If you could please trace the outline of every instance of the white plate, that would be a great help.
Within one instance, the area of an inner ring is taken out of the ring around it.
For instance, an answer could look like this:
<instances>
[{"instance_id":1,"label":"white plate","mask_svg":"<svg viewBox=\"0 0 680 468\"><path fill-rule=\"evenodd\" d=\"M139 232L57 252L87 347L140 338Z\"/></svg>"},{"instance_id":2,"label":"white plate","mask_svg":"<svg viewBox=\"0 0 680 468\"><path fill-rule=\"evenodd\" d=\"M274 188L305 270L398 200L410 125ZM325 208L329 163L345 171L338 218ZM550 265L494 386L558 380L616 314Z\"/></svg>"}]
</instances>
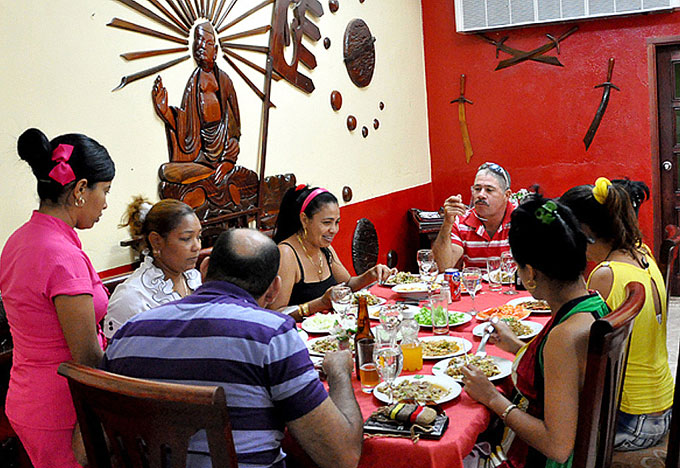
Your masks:
<instances>
[{"instance_id":1,"label":"white plate","mask_svg":"<svg viewBox=\"0 0 680 468\"><path fill-rule=\"evenodd\" d=\"M440 360L446 358L455 356L469 352L472 348L472 343L468 340L463 338L446 335L441 335L439 336L430 336L420 337L420 342L435 341L444 340L448 341L455 342L460 346L460 350L456 352L438 356L427 356L423 353L423 359L428 360Z\"/></svg>"},{"instance_id":2,"label":"white plate","mask_svg":"<svg viewBox=\"0 0 680 468\"><path fill-rule=\"evenodd\" d=\"M396 385L405 380L412 382L425 381L443 387L448 390L448 393L434 402L438 404L444 403L452 400L459 396L463 388L453 379L447 376L423 375L410 375L395 378L393 385ZM373 391L373 395L382 402L386 403L390 402L389 394L385 384L381 382Z\"/></svg>"},{"instance_id":3,"label":"white plate","mask_svg":"<svg viewBox=\"0 0 680 468\"><path fill-rule=\"evenodd\" d=\"M451 314L462 314L461 320L454 323L450 322L449 326L459 326L467 323L472 320L472 316L465 312L455 311L449 310L449 319L451 319ZM423 324L419 322L421 328L432 328L432 324ZM430 309L427 305L422 307L418 307L418 314L421 309L425 307L429 310ZM417 317L416 320L417 322Z\"/></svg>"},{"instance_id":4,"label":"white plate","mask_svg":"<svg viewBox=\"0 0 680 468\"><path fill-rule=\"evenodd\" d=\"M512 275L507 274L509 273L504 273L502 277L504 281L502 281L503 286L504 285L508 285L512 284ZM489 277L488 273L483 273L482 276L482 280L488 283L489 281Z\"/></svg>"},{"instance_id":5,"label":"white plate","mask_svg":"<svg viewBox=\"0 0 680 468\"><path fill-rule=\"evenodd\" d=\"M518 336L518 338L524 340L535 336L542 330L543 326L542 324L533 321L523 320L522 323L523 324L530 327L533 330L528 334ZM474 336L482 337L484 328L489 324L487 323L481 323L475 327L472 332Z\"/></svg>"},{"instance_id":6,"label":"white plate","mask_svg":"<svg viewBox=\"0 0 680 468\"><path fill-rule=\"evenodd\" d=\"M512 370L512 361L495 356L487 356L494 360L501 373L489 378L492 381L501 379L510 375ZM461 380L447 375L445 370L448 368L449 364L452 359L461 359L464 357L459 357L455 358L450 358L437 362L432 369L433 374L437 376L442 376L459 381Z\"/></svg>"},{"instance_id":7,"label":"white plate","mask_svg":"<svg viewBox=\"0 0 680 468\"><path fill-rule=\"evenodd\" d=\"M402 297L415 299L420 300L426 299L428 296L430 291L429 287L430 283L419 282L418 283L402 284L392 287L392 291L396 293Z\"/></svg>"},{"instance_id":8,"label":"white plate","mask_svg":"<svg viewBox=\"0 0 680 468\"><path fill-rule=\"evenodd\" d=\"M305 343L307 346L310 356L324 356L325 353L323 353L313 350L312 345L317 342L317 341L324 340L331 338L329 336L325 336L323 337L319 337L313 338L309 340Z\"/></svg>"},{"instance_id":9,"label":"white plate","mask_svg":"<svg viewBox=\"0 0 680 468\"><path fill-rule=\"evenodd\" d=\"M414 314L416 314L420 311L420 307L410 304L398 303L396 304L402 306L402 310L409 310L413 311ZM380 307L377 308L373 310L372 311L369 307L369 316L370 318L375 320L379 320L380 308Z\"/></svg>"},{"instance_id":10,"label":"white plate","mask_svg":"<svg viewBox=\"0 0 680 468\"><path fill-rule=\"evenodd\" d=\"M340 322L341 319L339 315L335 314L324 314L318 313L305 319L301 324L301 328L308 333L319 334L325 334L330 332L336 321Z\"/></svg>"},{"instance_id":11,"label":"white plate","mask_svg":"<svg viewBox=\"0 0 680 468\"><path fill-rule=\"evenodd\" d=\"M303 330L298 328L297 331L299 335L303 342L305 342L309 339L309 335Z\"/></svg>"},{"instance_id":12,"label":"white plate","mask_svg":"<svg viewBox=\"0 0 680 468\"><path fill-rule=\"evenodd\" d=\"M513 299L506 302L506 304L511 305L516 305L523 304L523 303L536 301L537 300L530 296L526 297L522 297ZM552 310L542 310L528 309L526 310L530 310L532 314L550 314Z\"/></svg>"}]
</instances>

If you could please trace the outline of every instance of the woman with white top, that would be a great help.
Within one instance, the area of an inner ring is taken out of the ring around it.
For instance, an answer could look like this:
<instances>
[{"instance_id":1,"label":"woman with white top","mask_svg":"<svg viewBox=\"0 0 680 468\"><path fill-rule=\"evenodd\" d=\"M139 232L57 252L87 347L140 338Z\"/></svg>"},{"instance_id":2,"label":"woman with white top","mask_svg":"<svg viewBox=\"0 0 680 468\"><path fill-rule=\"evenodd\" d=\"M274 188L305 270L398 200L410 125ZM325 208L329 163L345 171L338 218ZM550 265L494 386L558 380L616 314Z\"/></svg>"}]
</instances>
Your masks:
<instances>
[{"instance_id":1,"label":"woman with white top","mask_svg":"<svg viewBox=\"0 0 680 468\"><path fill-rule=\"evenodd\" d=\"M130 318L139 313L162 304L179 299L189 294L201 285L201 274L195 269L201 246L201 225L192 208L180 201L173 199L164 199L153 205L141 197L136 197L129 206L122 226L128 226L133 237L141 240L144 247L142 264L128 279L116 288L110 299L107 314L104 320L104 333L109 339Z\"/></svg>"}]
</instances>

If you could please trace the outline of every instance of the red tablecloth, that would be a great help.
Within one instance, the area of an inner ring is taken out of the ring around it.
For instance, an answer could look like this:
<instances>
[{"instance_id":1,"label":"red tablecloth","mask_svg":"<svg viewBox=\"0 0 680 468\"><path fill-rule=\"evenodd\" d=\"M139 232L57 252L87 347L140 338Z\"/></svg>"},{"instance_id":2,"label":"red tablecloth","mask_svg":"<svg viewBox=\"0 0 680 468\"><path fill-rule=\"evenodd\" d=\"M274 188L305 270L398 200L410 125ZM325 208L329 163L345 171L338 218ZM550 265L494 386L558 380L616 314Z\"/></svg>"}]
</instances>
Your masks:
<instances>
[{"instance_id":1,"label":"red tablecloth","mask_svg":"<svg viewBox=\"0 0 680 468\"><path fill-rule=\"evenodd\" d=\"M448 468L462 468L462 460L472 449L478 436L489 425L491 413L487 408L473 400L463 391L459 397L442 405L449 418L449 426L441 440L430 440L422 439L416 444L405 438L368 438L364 440L363 451L359 467L374 468L417 468L421 467ZM525 291L517 295L507 295L488 291L486 284L477 295L475 301L478 311L501 305L513 298L529 296ZM364 419L368 418L382 403L372 395L361 392L359 381L353 376L354 391ZM474 319L469 323L451 328L450 335L464 337L473 343L472 353L477 349L480 339L472 334L473 328L481 322ZM454 302L450 305L449 310L467 312L471 309L472 301L468 295L463 295L460 301ZM370 291L376 295L384 298L393 303L399 297L387 287L374 286ZM488 354L513 360L514 356L490 344L486 347ZM536 314L529 317L530 320L545 324L549 318L550 314ZM426 360L420 374L431 374L432 367L437 361ZM431 332L421 330L420 336L431 335ZM411 375L417 372L403 372L399 375Z\"/></svg>"}]
</instances>

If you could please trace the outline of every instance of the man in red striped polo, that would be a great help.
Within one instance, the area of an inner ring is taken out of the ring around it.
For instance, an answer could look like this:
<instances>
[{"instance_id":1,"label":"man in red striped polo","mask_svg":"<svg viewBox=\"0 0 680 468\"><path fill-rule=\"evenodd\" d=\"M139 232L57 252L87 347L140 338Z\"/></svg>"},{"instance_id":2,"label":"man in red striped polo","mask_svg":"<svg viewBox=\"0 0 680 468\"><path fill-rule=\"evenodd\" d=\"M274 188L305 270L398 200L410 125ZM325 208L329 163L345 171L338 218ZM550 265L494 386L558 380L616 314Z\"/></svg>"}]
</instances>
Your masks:
<instances>
[{"instance_id":1,"label":"man in red striped polo","mask_svg":"<svg viewBox=\"0 0 680 468\"><path fill-rule=\"evenodd\" d=\"M487 258L500 256L502 252L509 250L508 234L511 214L516 205L511 201L510 176L506 170L496 163L487 162L480 166L471 189L471 200L470 207L464 204L460 194L451 196L444 202L444 222L432 246L440 272L447 268L466 266L486 267Z\"/></svg>"}]
</instances>

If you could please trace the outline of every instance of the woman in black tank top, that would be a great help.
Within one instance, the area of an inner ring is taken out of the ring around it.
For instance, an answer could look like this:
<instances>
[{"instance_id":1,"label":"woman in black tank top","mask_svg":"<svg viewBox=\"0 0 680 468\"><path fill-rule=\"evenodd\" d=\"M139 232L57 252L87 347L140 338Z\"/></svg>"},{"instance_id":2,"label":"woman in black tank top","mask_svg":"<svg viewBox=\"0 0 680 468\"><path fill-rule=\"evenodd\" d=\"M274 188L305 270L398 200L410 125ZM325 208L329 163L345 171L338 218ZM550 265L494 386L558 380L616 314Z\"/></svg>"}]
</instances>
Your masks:
<instances>
[{"instance_id":1,"label":"woman in black tank top","mask_svg":"<svg viewBox=\"0 0 680 468\"><path fill-rule=\"evenodd\" d=\"M339 229L340 211L337 198L325 189L301 185L287 191L282 200L273 240L279 244L281 255L279 271L282 281L282 287L277 299L271 308L282 309L288 306L299 306L290 313L297 321L302 321L303 317L321 311L331 310L330 293L331 287L343 282L356 291L375 281L381 281L395 272L384 265L377 265L361 275L352 277L337 256L331 244Z\"/></svg>"}]
</instances>

